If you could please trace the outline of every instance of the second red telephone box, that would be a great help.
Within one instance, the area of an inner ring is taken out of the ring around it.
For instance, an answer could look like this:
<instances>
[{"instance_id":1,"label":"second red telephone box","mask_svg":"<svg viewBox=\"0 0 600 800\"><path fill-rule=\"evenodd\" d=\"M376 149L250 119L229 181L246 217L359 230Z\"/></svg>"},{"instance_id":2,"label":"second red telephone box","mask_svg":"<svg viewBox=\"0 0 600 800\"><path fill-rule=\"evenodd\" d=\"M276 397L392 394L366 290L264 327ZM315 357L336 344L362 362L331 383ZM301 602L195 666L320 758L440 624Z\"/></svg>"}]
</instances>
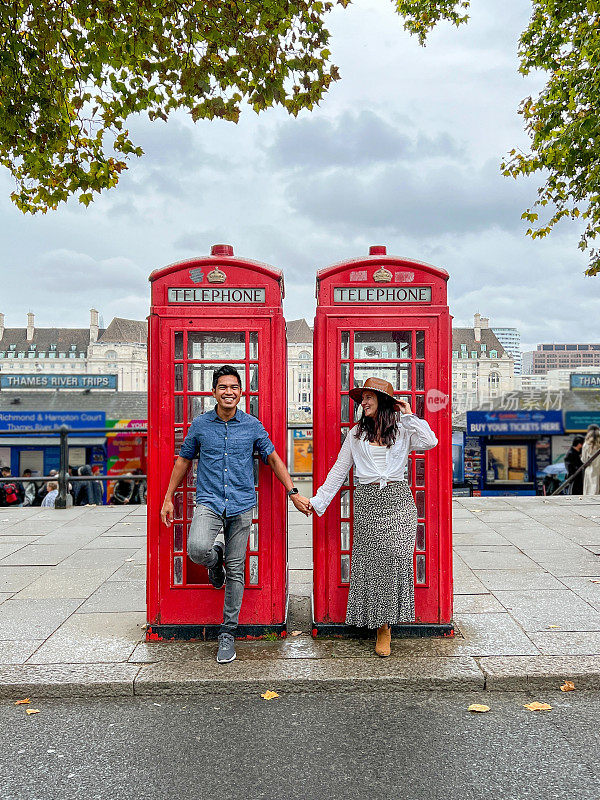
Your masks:
<instances>
[{"instance_id":1,"label":"second red telephone box","mask_svg":"<svg viewBox=\"0 0 600 800\"><path fill-rule=\"evenodd\" d=\"M447 303L447 271L427 264L387 255L385 246L372 247L369 255L320 270L317 276L317 306L314 337L314 437L313 484L315 493L334 463L344 439L362 412L349 396L349 389L362 386L367 377L379 377L391 383L398 397L408 400L415 414L427 420L439 441L434 450L410 453L406 477L414 497L418 515L414 568L415 584L415 622L399 626L406 635L452 635L451 487L452 483L450 390L451 319ZM351 469L345 484L322 517L313 516L313 600L314 632L343 632L349 588L353 534L353 511L354 477Z\"/></svg>"},{"instance_id":2,"label":"second red telephone box","mask_svg":"<svg viewBox=\"0 0 600 800\"><path fill-rule=\"evenodd\" d=\"M172 527L163 526L159 513L175 460L194 417L215 407L211 384L214 371L224 364L232 364L241 375L243 397L237 408L261 420L281 458L286 459L286 343L282 301L284 291L282 271L261 263L235 257L229 245L214 245L210 256L182 262L154 271L150 277L152 292L149 336L148 499L147 639L215 637L223 614L223 592L210 585L206 569L186 556L187 537L195 505L195 462L174 497L175 515ZM238 629L240 636L284 631L287 601L287 511L285 491L270 468L254 457L256 504L246 559L245 588Z\"/></svg>"}]
</instances>

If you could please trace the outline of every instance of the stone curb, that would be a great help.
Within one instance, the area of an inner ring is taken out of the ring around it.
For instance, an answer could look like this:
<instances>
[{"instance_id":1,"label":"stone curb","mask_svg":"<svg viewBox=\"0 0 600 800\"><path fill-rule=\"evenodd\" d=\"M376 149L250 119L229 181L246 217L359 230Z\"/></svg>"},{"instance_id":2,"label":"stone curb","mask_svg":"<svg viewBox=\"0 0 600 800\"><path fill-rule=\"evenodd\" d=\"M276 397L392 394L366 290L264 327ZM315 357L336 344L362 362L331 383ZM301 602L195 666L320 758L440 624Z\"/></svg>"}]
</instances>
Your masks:
<instances>
[{"instance_id":1,"label":"stone curb","mask_svg":"<svg viewBox=\"0 0 600 800\"><path fill-rule=\"evenodd\" d=\"M600 689L600 656L492 656L488 657L412 657L389 660L375 660L371 658L312 659L269 661L236 661L229 665L219 665L210 660L179 662L156 662L144 664L85 664L15 665L0 667L0 697L14 700L29 696L33 699L48 697L103 697L229 694L261 694L268 689L284 694L334 692L464 690L491 691L558 690L564 680L573 680L577 689Z\"/></svg>"}]
</instances>

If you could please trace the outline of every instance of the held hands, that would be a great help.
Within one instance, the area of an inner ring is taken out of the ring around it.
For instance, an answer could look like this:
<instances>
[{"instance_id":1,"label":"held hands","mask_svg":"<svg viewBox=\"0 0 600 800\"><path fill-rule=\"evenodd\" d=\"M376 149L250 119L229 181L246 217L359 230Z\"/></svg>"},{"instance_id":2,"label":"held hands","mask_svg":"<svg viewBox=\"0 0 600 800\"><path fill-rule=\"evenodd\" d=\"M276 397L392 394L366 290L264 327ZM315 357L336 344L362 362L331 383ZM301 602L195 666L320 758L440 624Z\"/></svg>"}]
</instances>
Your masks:
<instances>
[{"instance_id":1,"label":"held hands","mask_svg":"<svg viewBox=\"0 0 600 800\"><path fill-rule=\"evenodd\" d=\"M296 508L307 517L311 514L313 510L309 499L299 494L294 494L296 495L291 495L291 499Z\"/></svg>"}]
</instances>

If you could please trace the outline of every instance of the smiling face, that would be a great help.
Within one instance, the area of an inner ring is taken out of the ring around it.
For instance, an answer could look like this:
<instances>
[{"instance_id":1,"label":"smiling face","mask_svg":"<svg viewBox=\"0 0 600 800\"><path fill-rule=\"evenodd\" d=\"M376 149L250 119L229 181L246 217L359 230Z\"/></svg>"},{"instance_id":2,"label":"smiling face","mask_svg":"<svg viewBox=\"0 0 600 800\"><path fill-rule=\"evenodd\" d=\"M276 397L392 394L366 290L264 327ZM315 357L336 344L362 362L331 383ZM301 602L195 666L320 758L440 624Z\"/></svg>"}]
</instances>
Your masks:
<instances>
[{"instance_id":1,"label":"smiling face","mask_svg":"<svg viewBox=\"0 0 600 800\"><path fill-rule=\"evenodd\" d=\"M213 395L217 402L218 407L225 411L231 411L237 406L241 398L241 387L239 382L235 376L229 375L220 376L216 386L213 391Z\"/></svg>"},{"instance_id":2,"label":"smiling face","mask_svg":"<svg viewBox=\"0 0 600 800\"><path fill-rule=\"evenodd\" d=\"M366 389L362 394L361 406L362 406L364 415L367 417L372 417L376 416L378 408L378 398L377 393Z\"/></svg>"}]
</instances>

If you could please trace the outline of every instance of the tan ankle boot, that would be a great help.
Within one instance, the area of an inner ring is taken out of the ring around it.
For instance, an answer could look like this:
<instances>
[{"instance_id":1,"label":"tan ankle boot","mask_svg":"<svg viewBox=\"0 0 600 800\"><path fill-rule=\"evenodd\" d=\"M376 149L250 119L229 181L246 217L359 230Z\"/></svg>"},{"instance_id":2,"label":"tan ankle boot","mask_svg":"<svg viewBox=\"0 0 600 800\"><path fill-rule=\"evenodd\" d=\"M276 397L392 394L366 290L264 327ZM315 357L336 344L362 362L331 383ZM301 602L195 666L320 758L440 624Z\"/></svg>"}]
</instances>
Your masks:
<instances>
[{"instance_id":1,"label":"tan ankle boot","mask_svg":"<svg viewBox=\"0 0 600 800\"><path fill-rule=\"evenodd\" d=\"M376 654L383 658L391 655L391 627L385 625L378 628L375 649Z\"/></svg>"}]
</instances>

